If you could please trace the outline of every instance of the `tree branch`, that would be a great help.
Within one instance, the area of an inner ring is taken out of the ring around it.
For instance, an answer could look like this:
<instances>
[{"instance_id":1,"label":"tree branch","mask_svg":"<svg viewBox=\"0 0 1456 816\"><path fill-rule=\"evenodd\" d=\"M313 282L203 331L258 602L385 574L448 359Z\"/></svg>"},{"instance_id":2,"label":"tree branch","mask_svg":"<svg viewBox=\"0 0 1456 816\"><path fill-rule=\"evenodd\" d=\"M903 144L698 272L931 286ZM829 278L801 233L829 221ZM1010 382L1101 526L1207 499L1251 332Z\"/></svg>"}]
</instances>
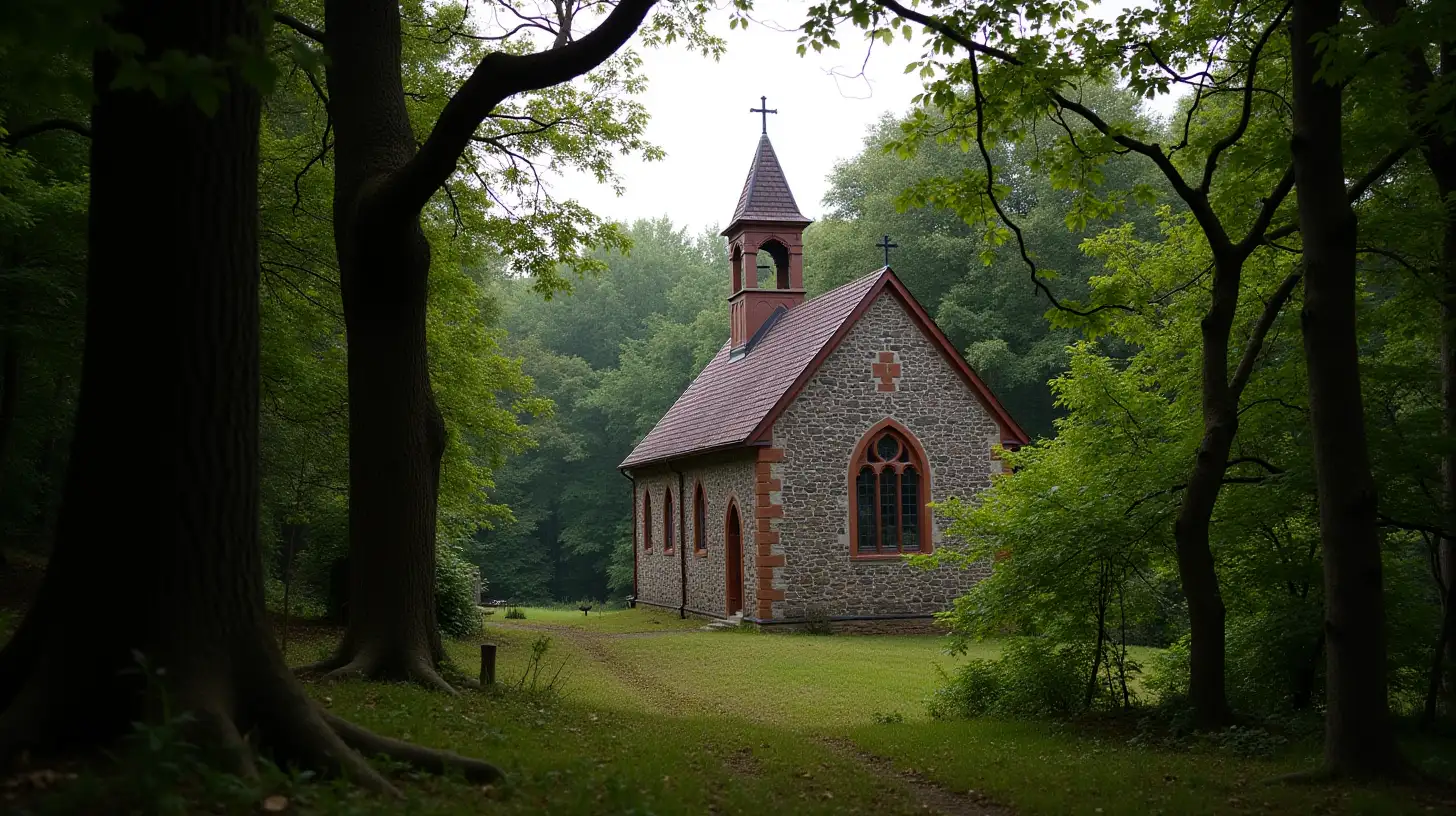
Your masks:
<instances>
[{"instance_id":1,"label":"tree branch","mask_svg":"<svg viewBox=\"0 0 1456 816\"><path fill-rule=\"evenodd\" d=\"M1250 337L1230 385L1230 399L1235 405L1250 378L1268 332L1282 309L1291 296L1301 277L1301 272L1293 272L1285 278L1267 303Z\"/></svg>"},{"instance_id":2,"label":"tree branch","mask_svg":"<svg viewBox=\"0 0 1456 816\"><path fill-rule=\"evenodd\" d=\"M273 12L274 21L291 29L301 35L322 45L326 43L326 38L323 31L310 25L291 15L280 12Z\"/></svg>"},{"instance_id":3,"label":"tree branch","mask_svg":"<svg viewBox=\"0 0 1456 816\"><path fill-rule=\"evenodd\" d=\"M1347 189L1347 199L1352 203L1356 201L1395 166L1414 145L1407 141L1385 156L1364 175ZM1299 229L1297 223L1290 223L1268 233L1263 239L1263 243L1269 243L1296 233Z\"/></svg>"},{"instance_id":4,"label":"tree branch","mask_svg":"<svg viewBox=\"0 0 1456 816\"><path fill-rule=\"evenodd\" d=\"M516 94L564 83L593 69L615 54L638 29L657 0L622 0L598 27L586 35L559 48L523 55L494 52L485 57L446 105L434 127L416 155L386 179L375 196L378 205L403 215L417 214L454 171L475 130L501 101Z\"/></svg>"},{"instance_id":5,"label":"tree branch","mask_svg":"<svg viewBox=\"0 0 1456 816\"><path fill-rule=\"evenodd\" d=\"M1171 159L1159 146L1136 139L1116 129L1089 108L1068 98L1053 88L1046 88L1046 94L1061 108L1074 112L1114 142L1153 161L1167 179L1177 195L1184 201L1203 229L1215 253L1226 251L1230 244L1227 234L1204 193L1191 187L1176 168ZM965 48L973 54L984 54L1014 66L1025 66L1021 60L1009 52L977 42L939 19L911 9L894 0L874 0L877 4L894 12L901 17L917 22Z\"/></svg>"},{"instance_id":6,"label":"tree branch","mask_svg":"<svg viewBox=\"0 0 1456 816\"><path fill-rule=\"evenodd\" d=\"M1209 192L1219 157L1223 152L1238 142L1244 135L1251 119L1257 68L1260 54L1273 33L1281 23L1291 7L1291 2L1286 2L1269 26L1263 31L1259 39L1251 49L1248 60L1248 74L1239 122L1233 130L1217 142L1210 151L1206 160L1199 191L1205 194Z\"/></svg>"},{"instance_id":7,"label":"tree branch","mask_svg":"<svg viewBox=\"0 0 1456 816\"><path fill-rule=\"evenodd\" d=\"M90 138L92 134L88 125L70 120L56 118L42 121L16 130L9 133L4 137L3 144L7 147L13 147L23 140L42 133L59 130L73 133L86 138Z\"/></svg>"}]
</instances>

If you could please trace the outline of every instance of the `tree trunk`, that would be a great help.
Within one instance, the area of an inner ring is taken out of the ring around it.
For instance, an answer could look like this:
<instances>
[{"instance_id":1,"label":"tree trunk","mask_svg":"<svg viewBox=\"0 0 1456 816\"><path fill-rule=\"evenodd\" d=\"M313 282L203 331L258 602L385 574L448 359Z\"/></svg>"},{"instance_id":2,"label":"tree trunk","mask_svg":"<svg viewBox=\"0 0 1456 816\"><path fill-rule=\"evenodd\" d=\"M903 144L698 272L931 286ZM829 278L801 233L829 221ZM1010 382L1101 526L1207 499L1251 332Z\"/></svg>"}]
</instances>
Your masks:
<instances>
[{"instance_id":1,"label":"tree trunk","mask_svg":"<svg viewBox=\"0 0 1456 816\"><path fill-rule=\"evenodd\" d=\"M401 70L401 34L398 4L381 0L343 3L326 3L329 103L336 136L334 217L348 345L349 438L349 614L346 634L332 658L309 669L381 679L411 680L448 691L450 687L436 672L443 655L436 619L434 586L437 489L446 433L431 390L426 349L426 308L430 250L419 223L420 212L397 209L376 192L385 178L405 165L415 154L415 138L408 119Z\"/></svg>"},{"instance_id":2,"label":"tree trunk","mask_svg":"<svg viewBox=\"0 0 1456 816\"><path fill-rule=\"evenodd\" d=\"M424 764L448 762L484 779L498 774L484 763L430 755L337 721L317 709L287 670L264 620L262 550L258 536L258 415L259 381L257 203L259 92L231 70L213 111L204 115L190 98L159 99L153 92L114 88L119 60L102 51L95 60L85 345L79 409L53 556L35 603L0 658L0 762L23 749L89 749L105 745L151 714L146 703L162 683L174 710L190 712L194 741L222 748L234 770L251 771L251 753L241 734L254 733L281 758L317 770L340 773L378 789L391 789L349 746L394 754ZM248 0L197 2L125 3L108 23L146 44L145 62L172 51L209 58L214 65L236 64L239 42L262 54L259 9ZM147 533L117 538L113 528L118 518ZM149 206L137 206L136 191L147 189Z\"/></svg>"},{"instance_id":3,"label":"tree trunk","mask_svg":"<svg viewBox=\"0 0 1456 816\"><path fill-rule=\"evenodd\" d=\"M1413 132L1419 137L1421 151L1434 180L1440 200L1446 203L1446 219L1442 247L1443 286L1440 343L1442 394L1442 431L1449 441L1456 433L1456 146L1447 137L1446 129L1436 120L1453 109L1450 101L1433 113L1427 110L1428 96L1437 74L1428 63L1426 53L1418 43L1411 42L1403 54L1405 60L1404 83L1408 96L1406 107ZM1456 601L1450 591L1456 584L1456 449L1449 448L1441 458L1443 515L1442 528L1446 533L1438 543L1438 571L1446 589L1442 636L1437 648L1435 681L1441 681L1441 651L1446 663L1444 685L1449 696L1456 693L1456 638L1449 637L1451 626L1456 625L1456 611L1450 608ZM1364 7L1382 27L1392 28L1409 8L1406 0L1365 0ZM1448 41L1437 44L1439 74L1449 75L1456 65L1456 44Z\"/></svg>"},{"instance_id":4,"label":"tree trunk","mask_svg":"<svg viewBox=\"0 0 1456 816\"><path fill-rule=\"evenodd\" d=\"M1204 434L1175 524L1174 532L1181 587L1188 604L1190 627L1190 665L1189 698L1198 728L1215 729L1226 724L1231 716L1226 697L1225 664L1226 655L1225 610L1210 544L1211 519L1220 492L1232 443L1238 429L1237 408L1228 400L1227 357L1234 303L1222 310L1217 302L1202 322L1204 363L1202 369Z\"/></svg>"},{"instance_id":5,"label":"tree trunk","mask_svg":"<svg viewBox=\"0 0 1456 816\"><path fill-rule=\"evenodd\" d=\"M0 474L3 474L3 468L7 458L8 443L15 424L20 386L20 352L18 339L12 334L3 338L3 351L0 351Z\"/></svg>"},{"instance_id":6,"label":"tree trunk","mask_svg":"<svg viewBox=\"0 0 1456 816\"><path fill-rule=\"evenodd\" d=\"M1327 682L1325 770L1337 776L1374 776L1400 773L1405 769L1396 744L1387 701L1385 622L1380 544L1376 520L1377 500L1368 454L1361 392L1355 316L1357 219L1346 197L1341 138L1341 90L1317 78L1321 63L1313 38L1334 28L1341 17L1339 0L1294 0L1291 22L1293 66L1293 155L1305 275L1305 302L1301 318L1309 384L1309 398L1325 577Z\"/></svg>"}]
</instances>

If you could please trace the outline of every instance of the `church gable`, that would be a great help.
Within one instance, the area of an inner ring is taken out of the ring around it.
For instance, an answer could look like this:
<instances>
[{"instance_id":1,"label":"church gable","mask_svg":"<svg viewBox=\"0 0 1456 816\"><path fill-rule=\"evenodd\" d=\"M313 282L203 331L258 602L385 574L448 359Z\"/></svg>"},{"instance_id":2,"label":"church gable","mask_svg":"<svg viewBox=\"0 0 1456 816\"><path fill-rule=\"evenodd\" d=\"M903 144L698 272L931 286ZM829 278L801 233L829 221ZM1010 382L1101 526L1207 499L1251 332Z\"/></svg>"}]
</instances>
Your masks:
<instances>
[{"instance_id":1,"label":"church gable","mask_svg":"<svg viewBox=\"0 0 1456 816\"><path fill-rule=\"evenodd\" d=\"M789 618L812 616L819 607L841 615L917 615L940 611L978 576L959 569L922 571L906 566L897 555L862 553L851 538L855 457L869 436L886 427L894 428L926 470L917 486L931 502L969 496L986 487L999 464L993 458L993 447L1002 441L1003 430L996 416L904 300L888 288L876 296L780 414L772 427L772 445L784 453L778 468L783 516L773 522L784 547L785 564L777 578L787 592L773 614ZM926 550L937 544L946 521L927 513Z\"/></svg>"}]
</instances>

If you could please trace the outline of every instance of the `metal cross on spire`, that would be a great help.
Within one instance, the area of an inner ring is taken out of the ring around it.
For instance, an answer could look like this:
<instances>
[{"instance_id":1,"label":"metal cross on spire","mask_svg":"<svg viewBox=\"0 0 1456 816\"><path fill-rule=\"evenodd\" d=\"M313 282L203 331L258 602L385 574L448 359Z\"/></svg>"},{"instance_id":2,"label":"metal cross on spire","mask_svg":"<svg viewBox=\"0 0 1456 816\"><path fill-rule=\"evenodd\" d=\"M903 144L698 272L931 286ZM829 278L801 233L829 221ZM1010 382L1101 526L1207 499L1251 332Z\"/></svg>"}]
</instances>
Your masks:
<instances>
[{"instance_id":1,"label":"metal cross on spire","mask_svg":"<svg viewBox=\"0 0 1456 816\"><path fill-rule=\"evenodd\" d=\"M768 109L766 106L766 96L761 96L761 106L758 108L751 108L749 112L760 113L762 116L762 133L766 135L767 114L776 114L779 112L775 109Z\"/></svg>"},{"instance_id":2,"label":"metal cross on spire","mask_svg":"<svg viewBox=\"0 0 1456 816\"><path fill-rule=\"evenodd\" d=\"M898 244L890 242L890 235L885 234L881 243L876 244L876 246L882 248L884 253L884 265L888 268L890 261L890 250L894 248L898 248Z\"/></svg>"}]
</instances>

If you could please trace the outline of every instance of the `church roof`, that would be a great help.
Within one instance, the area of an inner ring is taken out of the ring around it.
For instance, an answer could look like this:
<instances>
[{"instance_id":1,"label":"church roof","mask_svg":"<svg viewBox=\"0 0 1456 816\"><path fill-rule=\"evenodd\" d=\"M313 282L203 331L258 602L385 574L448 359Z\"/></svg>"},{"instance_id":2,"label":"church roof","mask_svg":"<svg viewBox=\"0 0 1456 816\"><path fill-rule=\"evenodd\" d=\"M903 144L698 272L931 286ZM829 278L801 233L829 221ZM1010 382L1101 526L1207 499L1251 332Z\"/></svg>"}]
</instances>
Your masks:
<instances>
[{"instance_id":1,"label":"church roof","mask_svg":"<svg viewBox=\"0 0 1456 816\"><path fill-rule=\"evenodd\" d=\"M798 208L768 136L764 134L760 138L751 168L725 235L743 220L799 223L806 224L812 222L800 212Z\"/></svg>"},{"instance_id":2,"label":"church roof","mask_svg":"<svg viewBox=\"0 0 1456 816\"><path fill-rule=\"evenodd\" d=\"M888 290L894 294L967 383L1000 426L1004 444L1015 446L1030 441L888 266L832 290L780 315L745 357L731 359L727 342L619 467L627 468L764 441L774 422L880 293Z\"/></svg>"}]
</instances>

